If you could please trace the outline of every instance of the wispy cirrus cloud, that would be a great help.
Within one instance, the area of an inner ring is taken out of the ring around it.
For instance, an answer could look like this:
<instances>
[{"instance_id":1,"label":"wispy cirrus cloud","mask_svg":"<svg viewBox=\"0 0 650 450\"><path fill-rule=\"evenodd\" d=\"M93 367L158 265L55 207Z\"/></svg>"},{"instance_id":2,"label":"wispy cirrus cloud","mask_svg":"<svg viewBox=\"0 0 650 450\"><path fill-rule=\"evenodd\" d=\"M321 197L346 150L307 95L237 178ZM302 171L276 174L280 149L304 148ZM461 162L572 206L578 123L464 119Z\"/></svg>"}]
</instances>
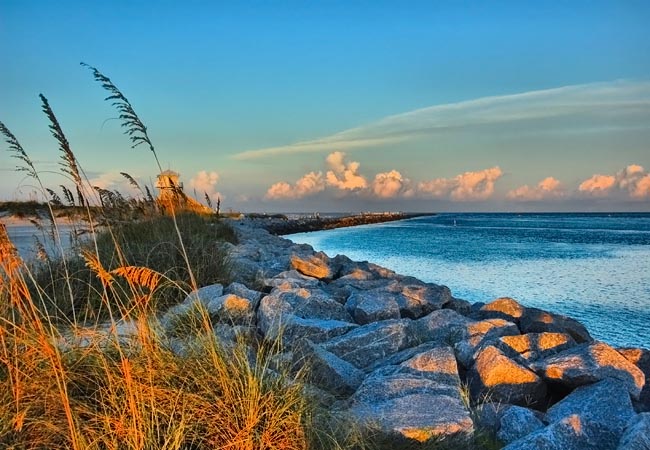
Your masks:
<instances>
[{"instance_id":1,"label":"wispy cirrus cloud","mask_svg":"<svg viewBox=\"0 0 650 450\"><path fill-rule=\"evenodd\" d=\"M459 129L480 126L513 123L518 121L557 118L570 116L595 119L605 116L612 117L635 115L645 118L650 118L650 81L614 81L609 82L574 85L550 89L533 91L510 95L486 97L462 102L432 106L386 117L377 121L320 138L286 145L249 150L233 155L237 160L258 159L283 154L311 152L325 152L335 148L345 151L376 146L408 140L452 128ZM587 130L599 130L593 125L585 125Z\"/></svg>"}]
</instances>

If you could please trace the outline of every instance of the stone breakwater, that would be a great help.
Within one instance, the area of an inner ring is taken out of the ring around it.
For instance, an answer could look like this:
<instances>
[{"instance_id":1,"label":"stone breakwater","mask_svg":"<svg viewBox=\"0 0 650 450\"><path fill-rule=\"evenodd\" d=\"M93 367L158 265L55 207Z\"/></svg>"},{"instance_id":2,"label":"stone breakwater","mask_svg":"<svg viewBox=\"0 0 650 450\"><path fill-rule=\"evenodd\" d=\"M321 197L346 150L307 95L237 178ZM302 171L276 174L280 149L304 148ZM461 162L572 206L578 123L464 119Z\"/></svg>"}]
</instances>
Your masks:
<instances>
[{"instance_id":1,"label":"stone breakwater","mask_svg":"<svg viewBox=\"0 0 650 450\"><path fill-rule=\"evenodd\" d=\"M229 286L214 285L201 288L164 315L162 323L172 323L175 316L185 314L195 302L201 302L219 323L215 330L227 345L241 332L283 342L283 352L274 360L298 368L309 363L308 392L337 418L370 430L375 439L391 442L396 447L437 439L465 442L476 432L487 433L508 449L650 449L650 350L632 348L618 349L594 340L584 326L572 318L521 305L512 298L500 298L485 304L455 298L447 287L420 281L368 262L355 262L342 255L332 257L274 235L250 221L234 223L240 244L228 246L237 280Z\"/></svg>"},{"instance_id":2,"label":"stone breakwater","mask_svg":"<svg viewBox=\"0 0 650 450\"><path fill-rule=\"evenodd\" d=\"M382 212L384 213L368 213L337 217L325 217L313 216L294 219L278 218L266 218L262 216L258 219L248 218L249 224L254 227L260 227L265 229L275 235L282 235L347 227L402 220L412 218L433 215L422 213Z\"/></svg>"}]
</instances>

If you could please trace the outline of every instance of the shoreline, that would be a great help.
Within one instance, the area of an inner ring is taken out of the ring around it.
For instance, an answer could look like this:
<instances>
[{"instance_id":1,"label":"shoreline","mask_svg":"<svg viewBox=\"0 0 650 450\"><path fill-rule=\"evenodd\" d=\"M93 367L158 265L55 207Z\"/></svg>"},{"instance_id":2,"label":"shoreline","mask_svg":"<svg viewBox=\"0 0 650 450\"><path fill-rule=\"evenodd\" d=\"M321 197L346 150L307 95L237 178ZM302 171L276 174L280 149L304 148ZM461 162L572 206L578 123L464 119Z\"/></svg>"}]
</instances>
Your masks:
<instances>
[{"instance_id":1,"label":"shoreline","mask_svg":"<svg viewBox=\"0 0 650 450\"><path fill-rule=\"evenodd\" d=\"M612 449L634 432L636 421L650 419L650 350L638 347L616 347L595 339L581 322L569 316L527 306L510 297L500 297L486 303L456 299L448 287L407 276L368 261L354 261L344 255L329 256L305 244L297 244L284 237L271 235L262 220L233 222L239 243L228 248L237 273L234 285L246 287L241 293L255 292L249 312L256 331L267 339L282 339L282 357L299 365L308 360L315 372L306 381L320 393L318 399L333 416L346 417L363 429L373 429L380 438L411 445L420 440L466 438L485 432L509 450L549 447L593 448L585 438L606 428ZM194 294L209 304L225 305L230 296L209 297L209 286ZM564 427L568 420L577 420L584 432L565 435ZM194 297L188 297L183 307L188 307ZM612 422L611 411L616 411L616 421ZM233 286L223 288L234 292Z\"/></svg>"}]
</instances>

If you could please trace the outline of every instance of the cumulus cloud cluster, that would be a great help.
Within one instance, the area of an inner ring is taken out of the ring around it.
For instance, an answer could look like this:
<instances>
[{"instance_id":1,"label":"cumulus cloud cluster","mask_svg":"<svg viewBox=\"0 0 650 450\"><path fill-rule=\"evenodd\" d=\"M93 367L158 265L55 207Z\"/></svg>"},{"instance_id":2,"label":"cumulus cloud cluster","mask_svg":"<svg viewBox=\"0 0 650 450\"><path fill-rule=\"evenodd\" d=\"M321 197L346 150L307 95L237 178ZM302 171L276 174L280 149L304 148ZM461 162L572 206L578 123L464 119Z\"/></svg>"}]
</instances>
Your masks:
<instances>
[{"instance_id":1,"label":"cumulus cloud cluster","mask_svg":"<svg viewBox=\"0 0 650 450\"><path fill-rule=\"evenodd\" d=\"M345 153L337 151L327 155L326 161L331 170L327 171L326 178L328 185L344 190L353 190L362 189L367 187L367 182L365 178L358 173L360 162L345 162Z\"/></svg>"},{"instance_id":2,"label":"cumulus cloud cluster","mask_svg":"<svg viewBox=\"0 0 650 450\"><path fill-rule=\"evenodd\" d=\"M322 175L322 172L313 172L313 171L306 174L299 179L292 185L284 181L273 184L267 191L266 196L267 199L275 200L282 199L298 199L321 192L325 189L325 182Z\"/></svg>"},{"instance_id":3,"label":"cumulus cloud cluster","mask_svg":"<svg viewBox=\"0 0 650 450\"><path fill-rule=\"evenodd\" d=\"M377 173L370 183L363 175L359 173L360 163L355 161L347 162L345 153L337 151L327 155L326 163L329 168L324 178L321 172L310 172L303 176L293 184L283 181L274 184L268 189L265 197L272 200L287 199L300 199L323 191L328 187L340 192L344 192L369 198L385 199L422 197L433 198L447 198L460 201L469 200L483 200L492 196L494 192L494 184L502 175L501 168L495 167L475 172L466 172L450 179L441 178L421 183L417 186L395 169L384 172Z\"/></svg>"},{"instance_id":4,"label":"cumulus cloud cluster","mask_svg":"<svg viewBox=\"0 0 650 450\"><path fill-rule=\"evenodd\" d=\"M608 175L596 174L581 183L578 188L579 192L587 195L601 197L612 195L617 195L626 194L635 199L642 199L650 197L650 174L642 166L633 164L626 167L613 175Z\"/></svg>"},{"instance_id":5,"label":"cumulus cloud cluster","mask_svg":"<svg viewBox=\"0 0 650 450\"><path fill-rule=\"evenodd\" d=\"M566 194L560 181L553 177L547 177L542 180L535 186L524 185L512 190L507 193L506 197L511 200L522 201L536 201L563 198Z\"/></svg>"},{"instance_id":6,"label":"cumulus cloud cluster","mask_svg":"<svg viewBox=\"0 0 650 450\"><path fill-rule=\"evenodd\" d=\"M372 184L372 193L378 198L412 197L414 193L413 189L410 187L411 183L408 179L404 178L399 171L395 170L376 174Z\"/></svg>"},{"instance_id":7,"label":"cumulus cloud cluster","mask_svg":"<svg viewBox=\"0 0 650 450\"><path fill-rule=\"evenodd\" d=\"M215 189L219 179L219 174L214 171L209 172L202 170L197 173L194 177L189 180L189 187L202 198L206 194L210 197L211 201L216 202L222 195Z\"/></svg>"},{"instance_id":8,"label":"cumulus cloud cluster","mask_svg":"<svg viewBox=\"0 0 650 450\"><path fill-rule=\"evenodd\" d=\"M299 199L328 190L336 192L340 195L352 195L367 199L435 199L459 202L474 201L485 201L494 197L496 193L496 183L505 175L499 166L475 171L468 171L449 178L442 177L414 183L399 171L394 169L378 173L371 179L360 173L360 163L355 161L347 161L345 153L338 151L328 155L325 161L329 169L326 173L313 171L304 175L293 184L283 181L273 184L268 190L265 197L272 200L287 199ZM595 174L572 189L567 188L562 182L551 175L533 185L525 184L509 191L505 195L505 199L514 202L533 202L567 200L591 197L605 197L613 199L641 200L650 199L650 174L642 166L633 164L612 175Z\"/></svg>"},{"instance_id":9,"label":"cumulus cloud cluster","mask_svg":"<svg viewBox=\"0 0 650 450\"><path fill-rule=\"evenodd\" d=\"M452 178L439 178L428 181L422 182L418 184L418 191L428 197L441 199L448 198L457 201L468 201L485 200L491 197L494 193L495 182L504 174L499 167L496 166L488 169L472 172L466 172L458 175Z\"/></svg>"}]
</instances>

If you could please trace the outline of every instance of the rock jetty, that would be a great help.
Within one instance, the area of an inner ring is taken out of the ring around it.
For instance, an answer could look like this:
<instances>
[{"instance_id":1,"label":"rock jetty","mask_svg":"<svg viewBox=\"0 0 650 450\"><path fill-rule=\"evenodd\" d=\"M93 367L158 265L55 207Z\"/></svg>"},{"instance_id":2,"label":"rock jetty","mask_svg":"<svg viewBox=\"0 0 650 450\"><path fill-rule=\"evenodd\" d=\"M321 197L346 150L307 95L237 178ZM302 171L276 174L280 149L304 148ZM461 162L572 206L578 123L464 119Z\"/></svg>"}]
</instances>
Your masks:
<instances>
[{"instance_id":1,"label":"rock jetty","mask_svg":"<svg viewBox=\"0 0 650 450\"><path fill-rule=\"evenodd\" d=\"M220 323L216 330L226 343L243 330L272 340L281 339L284 352L277 358L298 368L309 364L308 390L336 418L372 433L374 439L412 448L428 441L469 442L476 433L486 434L507 449L561 449L636 450L649 448L650 412L650 351L643 349L621 349L593 339L584 325L566 316L527 307L510 298L500 298L485 304L455 298L449 288L408 277L369 262L355 262L342 255L330 256L272 234L299 227L263 226L250 221L233 222L240 244L228 245L237 281L229 286L207 286L191 294L186 301L166 313L166 322L201 301Z\"/></svg>"},{"instance_id":2,"label":"rock jetty","mask_svg":"<svg viewBox=\"0 0 650 450\"><path fill-rule=\"evenodd\" d=\"M336 217L322 217L317 214L298 218L290 219L282 215L273 215L271 216L255 214L246 216L246 220L254 227L261 227L273 234L278 235L325 230L330 229L356 226L369 224L389 222L424 216L428 216L433 215L430 213L377 212L373 213L365 213Z\"/></svg>"}]
</instances>

